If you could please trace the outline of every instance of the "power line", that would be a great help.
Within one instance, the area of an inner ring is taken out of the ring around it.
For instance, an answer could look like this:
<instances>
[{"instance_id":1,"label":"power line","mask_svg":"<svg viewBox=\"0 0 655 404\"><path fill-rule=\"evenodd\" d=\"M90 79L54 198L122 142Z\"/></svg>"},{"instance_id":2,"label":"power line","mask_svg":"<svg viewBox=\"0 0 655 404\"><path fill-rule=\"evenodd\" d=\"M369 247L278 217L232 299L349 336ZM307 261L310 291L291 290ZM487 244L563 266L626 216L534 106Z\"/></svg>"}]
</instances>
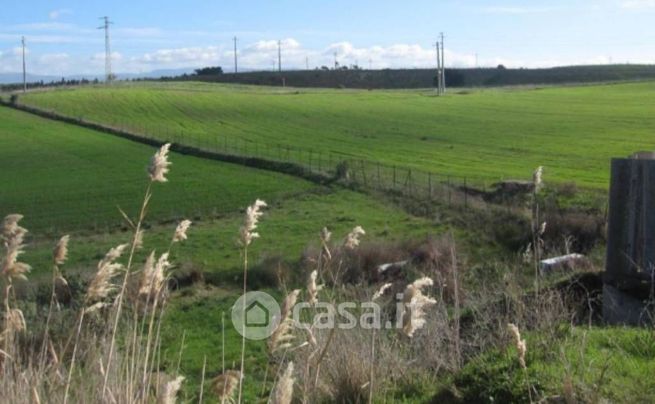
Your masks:
<instances>
[{"instance_id":1,"label":"power line","mask_svg":"<svg viewBox=\"0 0 655 404\"><path fill-rule=\"evenodd\" d=\"M110 46L109 25L113 24L106 15L99 18L104 20L103 26L97 28L105 30L105 77L106 83L110 83L112 81L113 77L111 69L111 53Z\"/></svg>"},{"instance_id":2,"label":"power line","mask_svg":"<svg viewBox=\"0 0 655 404\"><path fill-rule=\"evenodd\" d=\"M22 58L23 78L23 92L25 93L27 88L26 81L26 70L25 51L25 38L23 35L22 40Z\"/></svg>"},{"instance_id":3,"label":"power line","mask_svg":"<svg viewBox=\"0 0 655 404\"><path fill-rule=\"evenodd\" d=\"M235 75L238 71L237 58L237 39L236 35L233 39L234 43L234 71Z\"/></svg>"}]
</instances>

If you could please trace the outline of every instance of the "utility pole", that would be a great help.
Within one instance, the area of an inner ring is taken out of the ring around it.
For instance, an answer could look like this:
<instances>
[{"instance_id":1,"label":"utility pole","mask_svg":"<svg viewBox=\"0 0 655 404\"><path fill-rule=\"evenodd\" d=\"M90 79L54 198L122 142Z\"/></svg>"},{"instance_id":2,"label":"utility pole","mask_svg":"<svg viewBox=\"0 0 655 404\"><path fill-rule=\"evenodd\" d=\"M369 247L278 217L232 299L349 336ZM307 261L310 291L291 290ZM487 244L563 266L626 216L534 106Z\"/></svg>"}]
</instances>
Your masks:
<instances>
[{"instance_id":1,"label":"utility pole","mask_svg":"<svg viewBox=\"0 0 655 404\"><path fill-rule=\"evenodd\" d=\"M370 57L368 61L369 63L369 70L372 70L372 60Z\"/></svg>"},{"instance_id":2,"label":"utility pole","mask_svg":"<svg viewBox=\"0 0 655 404\"><path fill-rule=\"evenodd\" d=\"M475 56L475 67L478 68L479 68L478 57L478 53L476 53Z\"/></svg>"},{"instance_id":3,"label":"utility pole","mask_svg":"<svg viewBox=\"0 0 655 404\"><path fill-rule=\"evenodd\" d=\"M440 52L440 45L438 41L435 44L436 53L437 69L437 94L441 96L442 90L442 70Z\"/></svg>"},{"instance_id":4,"label":"utility pole","mask_svg":"<svg viewBox=\"0 0 655 404\"><path fill-rule=\"evenodd\" d=\"M441 45L441 61L442 67L441 71L442 75L442 94L446 94L446 83L445 62L445 56L444 37L444 33L442 32L440 33Z\"/></svg>"},{"instance_id":5,"label":"utility pole","mask_svg":"<svg viewBox=\"0 0 655 404\"><path fill-rule=\"evenodd\" d=\"M235 75L238 71L237 64L237 39L236 35L233 39L234 43L234 71Z\"/></svg>"},{"instance_id":6,"label":"utility pole","mask_svg":"<svg viewBox=\"0 0 655 404\"><path fill-rule=\"evenodd\" d=\"M309 59L306 55L305 62L306 60L306 70L309 70Z\"/></svg>"},{"instance_id":7,"label":"utility pole","mask_svg":"<svg viewBox=\"0 0 655 404\"><path fill-rule=\"evenodd\" d=\"M26 81L26 70L25 51L25 38L23 35L22 40L22 58L23 78L23 92L25 93L27 88Z\"/></svg>"},{"instance_id":8,"label":"utility pole","mask_svg":"<svg viewBox=\"0 0 655 404\"><path fill-rule=\"evenodd\" d=\"M105 20L103 26L97 28L100 29L104 29L105 33L105 74L106 78L105 79L107 84L111 83L113 77L111 69L111 53L110 46L109 25L114 23L108 20L110 19L106 16L99 19Z\"/></svg>"},{"instance_id":9,"label":"utility pole","mask_svg":"<svg viewBox=\"0 0 655 404\"><path fill-rule=\"evenodd\" d=\"M278 70L281 74L282 71L281 64L281 40L278 40Z\"/></svg>"}]
</instances>

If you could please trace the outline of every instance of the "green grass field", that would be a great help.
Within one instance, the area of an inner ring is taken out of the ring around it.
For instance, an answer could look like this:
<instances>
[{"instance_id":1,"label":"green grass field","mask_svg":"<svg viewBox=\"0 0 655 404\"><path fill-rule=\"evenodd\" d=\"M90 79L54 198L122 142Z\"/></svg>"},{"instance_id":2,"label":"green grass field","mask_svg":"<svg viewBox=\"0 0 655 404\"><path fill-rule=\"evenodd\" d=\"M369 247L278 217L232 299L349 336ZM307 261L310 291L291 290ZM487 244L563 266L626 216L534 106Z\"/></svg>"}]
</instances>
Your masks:
<instances>
[{"instance_id":1,"label":"green grass field","mask_svg":"<svg viewBox=\"0 0 655 404\"><path fill-rule=\"evenodd\" d=\"M66 115L130 128L164 138L193 142L201 140L209 144L241 145L244 140L264 144L296 147L329 153L337 153L441 173L491 181L503 178L528 178L535 166L544 165L549 181L574 181L584 187L607 188L610 158L650 148L655 125L652 105L655 101L655 82L534 89L500 89L455 93L443 98L434 97L431 91L377 91L281 89L194 83L120 85L111 88L93 87L32 93L20 98L23 103L57 111Z\"/></svg>"},{"instance_id":2,"label":"green grass field","mask_svg":"<svg viewBox=\"0 0 655 404\"><path fill-rule=\"evenodd\" d=\"M520 90L493 90L451 95L440 99L419 91L383 91L293 90L187 83L179 84L103 87L33 93L21 98L22 102L91 120L140 128L156 128L162 139L180 131L192 139L205 139L208 134L343 153L401 165L488 180L511 177L528 178L536 165L546 165L546 180L569 181L599 189L607 186L609 158L652 147L654 83ZM243 256L235 241L243 218L242 209L258 197L270 204L257 230L261 235L249 249L252 278L257 278L257 267L268 257L281 257L300 280L306 276L295 264L308 246L318 245L318 234L323 225L331 229L337 242L356 224L366 228L365 241L419 239L453 230L465 265L476 271L490 271L482 262L507 270L490 241L463 224L441 211L426 219L413 216L378 198L338 187L321 186L280 174L172 153L169 183L156 184L142 250L135 257L137 269L151 250L162 252L167 248L177 220L185 217L194 220L187 241L175 246L170 259L175 263L174 273L202 272L207 282L174 291L162 323L163 368L174 369L184 334L180 373L188 377L183 392L187 401L195 399L199 390L203 361L207 361L205 389L210 389L209 380L220 372L223 354L227 368L238 367L241 340L229 320L229 309L240 293L239 280ZM23 223L31 232L23 260L33 266L29 283L15 286L19 292L39 288L47 296L53 243L64 232L72 232L69 259L61 270L75 284L85 283L108 248L128 241L131 233L118 227L122 221L117 206L135 215L147 184L146 166L154 148L108 135L0 107L0 215L17 212L26 215ZM574 383L585 386L598 384L603 397L636 401L653 396L653 383L634 381L653 370L652 332L643 330L572 328L558 338L559 354L537 334L528 334L528 377L549 393L559 393L562 371L570 372ZM416 391L389 392L393 400L425 402L442 387L456 387L473 400L509 392L520 398L527 390L511 349L507 352L490 351L467 364L462 372L443 379L443 386L427 385ZM247 342L245 399L252 401L260 395L268 361L264 342ZM24 307L29 323L39 291L25 297ZM226 313L225 352L222 347L222 313ZM266 289L280 299L282 292ZM607 378L598 372L608 366Z\"/></svg>"},{"instance_id":3,"label":"green grass field","mask_svg":"<svg viewBox=\"0 0 655 404\"><path fill-rule=\"evenodd\" d=\"M221 370L221 314L229 311L239 294L238 282L243 258L236 241L243 216L241 209L259 197L270 202L258 229L261 236L250 248L250 263L255 269L266 257L278 257L294 265L308 245L318 245L318 232L324 225L331 229L337 242L354 226L361 225L367 230L366 240L395 240L418 239L445 231L431 220L414 217L389 204L360 193L338 188L321 187L287 176L239 166L174 154L168 183L156 184L142 250L137 252L135 260L137 270L150 250L163 251L167 249L175 226L174 218L194 216L188 239L172 250L173 273L200 271L213 286L189 288L175 294L167 311L162 329L164 363L174 367L184 332L186 340L180 369L188 378L185 391L192 397L198 393L203 359L206 355L208 380ZM131 233L112 226L91 232L94 223L122 223L117 204L130 211L136 211L147 182L145 169L153 148L74 126L47 120L6 108L0 108L0 174L4 187L0 202L1 215L16 211L25 215L22 224L30 230L26 251L22 259L33 267L28 282L15 285L30 323L36 302L43 298L51 275L51 252L56 238L64 231L72 231L68 261L61 269L72 284L85 286L95 270L97 261L112 247L130 241ZM246 355L249 378L245 394L250 399L260 394L267 356L263 342L248 342ZM227 317L225 362L230 369L239 357L241 340Z\"/></svg>"},{"instance_id":4,"label":"green grass field","mask_svg":"<svg viewBox=\"0 0 655 404\"><path fill-rule=\"evenodd\" d=\"M4 185L0 198L0 212L6 213L20 212L26 216L25 225L34 230L52 229L60 232L120 225L122 221L117 206L134 216L138 212L148 181L146 167L154 148L70 125L51 121L6 108L0 108L0 182ZM244 208L257 198L273 201L313 189L311 183L289 176L176 154L172 154L170 159L173 163L168 183L155 185L153 198L149 213L151 219L157 221L230 213Z\"/></svg>"}]
</instances>

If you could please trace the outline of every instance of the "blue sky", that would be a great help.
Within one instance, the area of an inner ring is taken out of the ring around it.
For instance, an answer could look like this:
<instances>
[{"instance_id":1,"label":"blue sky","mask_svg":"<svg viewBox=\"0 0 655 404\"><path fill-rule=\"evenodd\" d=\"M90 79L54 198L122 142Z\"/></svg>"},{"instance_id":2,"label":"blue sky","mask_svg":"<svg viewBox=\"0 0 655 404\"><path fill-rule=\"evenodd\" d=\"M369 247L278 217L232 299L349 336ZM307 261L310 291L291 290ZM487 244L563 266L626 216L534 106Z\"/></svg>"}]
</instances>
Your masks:
<instances>
[{"instance_id":1,"label":"blue sky","mask_svg":"<svg viewBox=\"0 0 655 404\"><path fill-rule=\"evenodd\" d=\"M327 1L291 0L228 1L218 0L99 1L83 0L0 0L0 73L20 71L20 36L25 35L28 45L28 67L33 73L60 75L104 72L104 38L98 17L108 15L114 23L111 27L114 72L143 72L158 69L220 65L229 70L232 65L232 36L238 36L240 67L272 69L277 56L277 40L283 43L283 63L286 68L299 68L333 64L335 51L340 64L358 63L365 67L429 67L435 64L434 43L440 30L446 33L447 66L484 66L494 66L500 63L515 67L527 67L618 62L655 63L655 0L553 0L549 1L415 0L402 1L342 0Z\"/></svg>"}]
</instances>

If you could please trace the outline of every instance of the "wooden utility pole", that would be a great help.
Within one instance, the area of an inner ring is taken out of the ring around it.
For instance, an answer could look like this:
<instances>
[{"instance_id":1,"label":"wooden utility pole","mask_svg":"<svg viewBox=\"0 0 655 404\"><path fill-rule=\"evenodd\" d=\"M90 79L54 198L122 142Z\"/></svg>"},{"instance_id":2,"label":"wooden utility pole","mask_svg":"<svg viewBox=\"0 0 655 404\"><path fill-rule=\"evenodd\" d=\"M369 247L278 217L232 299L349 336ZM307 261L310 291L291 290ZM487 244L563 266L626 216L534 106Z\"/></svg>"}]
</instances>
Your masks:
<instances>
[{"instance_id":1,"label":"wooden utility pole","mask_svg":"<svg viewBox=\"0 0 655 404\"><path fill-rule=\"evenodd\" d=\"M655 204L655 152L639 152L628 158L616 158L611 161L611 179L609 199L608 236L606 262L603 291L603 316L605 321L611 324L644 324L650 320L647 309L647 302L655 286Z\"/></svg>"}]
</instances>

